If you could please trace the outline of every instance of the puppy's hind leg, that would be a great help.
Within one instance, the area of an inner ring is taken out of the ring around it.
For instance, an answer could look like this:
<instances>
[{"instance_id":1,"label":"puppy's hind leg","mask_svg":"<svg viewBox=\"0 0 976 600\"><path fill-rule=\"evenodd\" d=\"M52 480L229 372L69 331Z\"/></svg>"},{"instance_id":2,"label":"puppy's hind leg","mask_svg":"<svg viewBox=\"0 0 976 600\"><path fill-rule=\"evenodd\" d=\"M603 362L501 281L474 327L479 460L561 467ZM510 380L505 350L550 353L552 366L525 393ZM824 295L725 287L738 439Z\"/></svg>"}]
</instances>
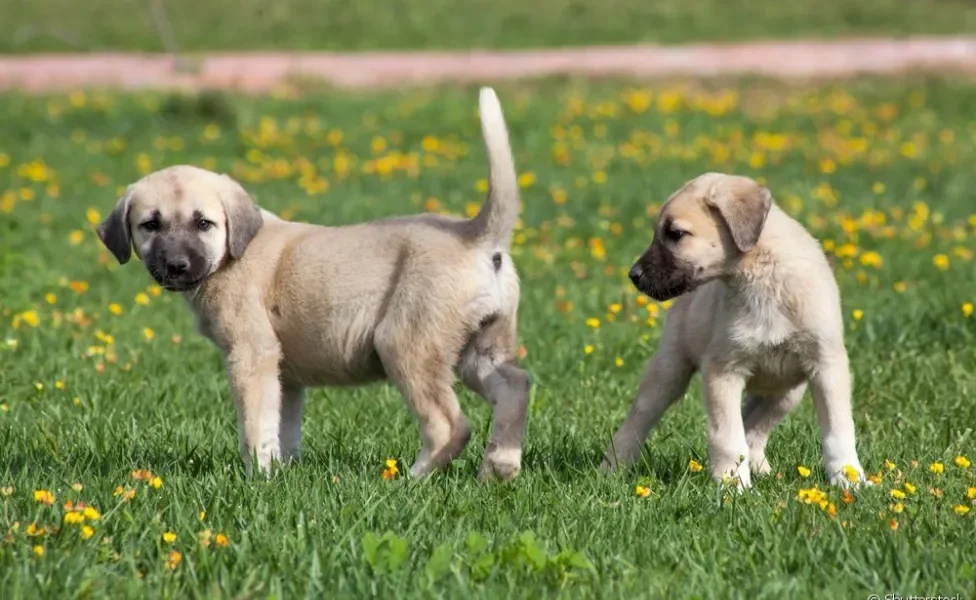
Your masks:
<instances>
[{"instance_id":1,"label":"puppy's hind leg","mask_svg":"<svg viewBox=\"0 0 976 600\"><path fill-rule=\"evenodd\" d=\"M693 365L683 357L672 353L660 352L653 357L642 378L635 400L625 421L613 436L610 447L606 451L600 469L605 472L632 465L640 455L640 450L650 431L658 422L669 407L684 395L695 369Z\"/></svg>"},{"instance_id":2,"label":"puppy's hind leg","mask_svg":"<svg viewBox=\"0 0 976 600\"><path fill-rule=\"evenodd\" d=\"M279 435L281 454L284 461L292 461L298 459L301 437L302 416L304 400L304 387L286 383L282 387L282 393L281 414L279 428Z\"/></svg>"},{"instance_id":3,"label":"puppy's hind leg","mask_svg":"<svg viewBox=\"0 0 976 600\"><path fill-rule=\"evenodd\" d=\"M768 474L771 470L771 466L766 457L765 450L769 437L774 428L799 404L803 397L807 385L803 384L781 395L770 397L747 395L742 414L749 451L749 461L752 472L758 475Z\"/></svg>"},{"instance_id":4,"label":"puppy's hind leg","mask_svg":"<svg viewBox=\"0 0 976 600\"><path fill-rule=\"evenodd\" d=\"M487 400L493 409L491 431L478 477L483 481L496 477L510 481L520 473L521 467L522 442L525 430L531 382L529 374L515 365L515 352L516 340L513 320L499 319L481 329L462 351L458 369L463 383L470 389Z\"/></svg>"},{"instance_id":5,"label":"puppy's hind leg","mask_svg":"<svg viewBox=\"0 0 976 600\"><path fill-rule=\"evenodd\" d=\"M443 360L439 351L406 343L400 344L387 342L377 343L377 350L389 378L395 382L409 407L418 419L422 440L422 449L410 470L412 475L421 476L447 465L462 452L470 439L471 431L452 387L453 379L452 367Z\"/></svg>"}]
</instances>

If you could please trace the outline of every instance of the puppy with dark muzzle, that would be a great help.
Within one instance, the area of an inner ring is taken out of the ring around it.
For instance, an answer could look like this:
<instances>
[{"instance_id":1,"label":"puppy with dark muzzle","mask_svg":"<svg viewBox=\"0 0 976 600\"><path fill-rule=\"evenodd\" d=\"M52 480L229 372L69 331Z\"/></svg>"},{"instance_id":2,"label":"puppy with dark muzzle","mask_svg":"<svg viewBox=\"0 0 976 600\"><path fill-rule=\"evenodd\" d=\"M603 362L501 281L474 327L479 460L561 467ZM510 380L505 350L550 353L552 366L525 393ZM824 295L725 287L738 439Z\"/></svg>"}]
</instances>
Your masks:
<instances>
[{"instance_id":1,"label":"puppy with dark muzzle","mask_svg":"<svg viewBox=\"0 0 976 600\"><path fill-rule=\"evenodd\" d=\"M494 417L480 472L481 478L512 478L519 474L530 384L528 374L517 366L517 313L520 283L509 250L519 210L519 189L503 113L494 91L485 87L479 96L482 130L488 158L489 191L479 215L470 220L426 213L334 228L290 222L258 208L243 187L229 177L190 166L176 166L152 173L130 186L97 232L121 264L129 261L133 247L155 280L169 291L182 292L196 316L199 330L222 350L238 415L242 457L262 470L298 455L304 394L306 387L356 385L388 378L396 385L421 426L422 448L410 472L422 476L450 463L467 445L472 433L452 387L456 378L491 403Z\"/></svg>"},{"instance_id":2,"label":"puppy with dark muzzle","mask_svg":"<svg viewBox=\"0 0 976 600\"><path fill-rule=\"evenodd\" d=\"M630 412L607 449L602 469L609 470L634 463L648 434L667 409L683 395L695 371L702 374L706 408L711 474L717 480L731 478L742 488L751 486L750 472L764 474L771 470L764 451L772 429L800 402L809 383L820 425L826 471L831 483L844 485L866 481L856 450L851 403L851 379L844 341L839 290L820 245L800 224L776 207L768 190L749 178L709 172L693 180L672 195L661 209L653 242L632 267L629 276L638 289L658 301L678 298L670 310L657 354L649 364Z\"/></svg>"}]
</instances>

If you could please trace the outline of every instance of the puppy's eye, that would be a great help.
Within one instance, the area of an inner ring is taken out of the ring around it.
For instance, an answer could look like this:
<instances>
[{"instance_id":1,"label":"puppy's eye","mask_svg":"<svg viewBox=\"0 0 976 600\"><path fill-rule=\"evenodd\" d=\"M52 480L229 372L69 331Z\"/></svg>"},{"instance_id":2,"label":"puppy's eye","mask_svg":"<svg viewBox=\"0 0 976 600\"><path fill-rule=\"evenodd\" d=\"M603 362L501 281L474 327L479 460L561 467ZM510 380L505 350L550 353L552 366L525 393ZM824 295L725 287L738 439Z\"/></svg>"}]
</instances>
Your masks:
<instances>
[{"instance_id":1,"label":"puppy's eye","mask_svg":"<svg viewBox=\"0 0 976 600\"><path fill-rule=\"evenodd\" d=\"M680 241L683 237L687 235L687 232L673 228L669 228L665 230L665 234L668 239L673 242Z\"/></svg>"},{"instance_id":2,"label":"puppy's eye","mask_svg":"<svg viewBox=\"0 0 976 600\"><path fill-rule=\"evenodd\" d=\"M200 219L197 223L198 229L205 232L210 230L215 224L215 223L209 220L204 219Z\"/></svg>"},{"instance_id":3,"label":"puppy's eye","mask_svg":"<svg viewBox=\"0 0 976 600\"><path fill-rule=\"evenodd\" d=\"M160 230L160 222L156 219L151 219L140 224L140 227L145 231L150 232L154 232Z\"/></svg>"}]
</instances>

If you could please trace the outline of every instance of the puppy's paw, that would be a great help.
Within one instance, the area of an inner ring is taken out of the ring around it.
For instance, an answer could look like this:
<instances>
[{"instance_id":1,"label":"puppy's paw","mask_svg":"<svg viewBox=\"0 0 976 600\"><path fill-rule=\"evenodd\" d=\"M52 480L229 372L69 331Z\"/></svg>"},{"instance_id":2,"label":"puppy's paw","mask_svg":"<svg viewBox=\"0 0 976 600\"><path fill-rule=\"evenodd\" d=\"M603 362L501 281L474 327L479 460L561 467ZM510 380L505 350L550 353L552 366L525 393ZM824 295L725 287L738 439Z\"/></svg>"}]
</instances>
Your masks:
<instances>
[{"instance_id":1,"label":"puppy's paw","mask_svg":"<svg viewBox=\"0 0 976 600\"><path fill-rule=\"evenodd\" d=\"M839 467L827 467L827 472L829 476L829 481L831 485L835 485L846 489L849 488L863 486L867 487L874 485L866 476L863 469L858 461L852 461Z\"/></svg>"},{"instance_id":2,"label":"puppy's paw","mask_svg":"<svg viewBox=\"0 0 976 600\"><path fill-rule=\"evenodd\" d=\"M484 482L491 481L497 479L504 481L510 481L516 478L519 474L521 470L521 449L505 449L493 448L486 451L483 461L479 470L478 479Z\"/></svg>"},{"instance_id":3,"label":"puppy's paw","mask_svg":"<svg viewBox=\"0 0 976 600\"><path fill-rule=\"evenodd\" d=\"M771 465L764 454L758 454L754 452L750 452L749 466L752 474L758 476L764 476L769 474L773 471Z\"/></svg>"},{"instance_id":4,"label":"puppy's paw","mask_svg":"<svg viewBox=\"0 0 976 600\"><path fill-rule=\"evenodd\" d=\"M751 488L752 486L749 464L745 461L735 465L722 468L713 469L712 473L713 479L723 487L727 487L736 492L740 493Z\"/></svg>"}]
</instances>

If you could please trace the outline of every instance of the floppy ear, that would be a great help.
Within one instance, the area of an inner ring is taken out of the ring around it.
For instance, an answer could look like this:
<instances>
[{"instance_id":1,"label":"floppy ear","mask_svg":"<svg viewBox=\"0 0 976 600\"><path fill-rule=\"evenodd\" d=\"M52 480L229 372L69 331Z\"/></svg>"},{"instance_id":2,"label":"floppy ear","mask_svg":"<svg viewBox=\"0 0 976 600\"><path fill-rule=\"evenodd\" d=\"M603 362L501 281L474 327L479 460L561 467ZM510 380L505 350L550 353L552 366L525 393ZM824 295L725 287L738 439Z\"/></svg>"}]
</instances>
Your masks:
<instances>
[{"instance_id":1,"label":"floppy ear","mask_svg":"<svg viewBox=\"0 0 976 600\"><path fill-rule=\"evenodd\" d=\"M228 176L222 175L232 184L220 195L226 217L227 227L228 252L233 259L239 259L251 241L261 228L263 221L260 210L242 186Z\"/></svg>"},{"instance_id":2,"label":"floppy ear","mask_svg":"<svg viewBox=\"0 0 976 600\"><path fill-rule=\"evenodd\" d=\"M737 248L742 252L750 251L757 243L772 205L771 192L765 187L750 179L744 177L727 179L714 184L705 202L720 214L730 233Z\"/></svg>"},{"instance_id":3,"label":"floppy ear","mask_svg":"<svg viewBox=\"0 0 976 600\"><path fill-rule=\"evenodd\" d=\"M128 221L131 192L131 186L119 200L111 213L97 228L97 233L105 246L116 258L121 265L128 262L131 256L131 238Z\"/></svg>"}]
</instances>

